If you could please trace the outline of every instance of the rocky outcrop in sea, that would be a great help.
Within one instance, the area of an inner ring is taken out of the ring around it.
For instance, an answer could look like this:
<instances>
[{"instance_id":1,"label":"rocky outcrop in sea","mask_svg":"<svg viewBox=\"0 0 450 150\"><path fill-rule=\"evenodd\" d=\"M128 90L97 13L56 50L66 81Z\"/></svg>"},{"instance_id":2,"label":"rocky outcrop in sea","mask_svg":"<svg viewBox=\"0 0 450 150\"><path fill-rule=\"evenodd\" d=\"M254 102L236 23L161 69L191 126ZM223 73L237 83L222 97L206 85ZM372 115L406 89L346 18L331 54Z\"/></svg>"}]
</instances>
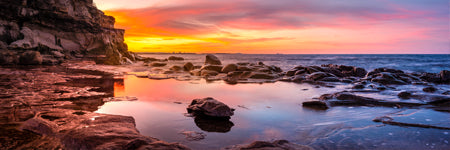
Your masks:
<instances>
[{"instance_id":1,"label":"rocky outcrop in sea","mask_svg":"<svg viewBox=\"0 0 450 150\"><path fill-rule=\"evenodd\" d=\"M30 65L43 64L52 65L61 63L64 60L74 58L93 58L102 63L113 65L125 64L135 60L134 54L129 52L127 46L124 42L124 30L114 28L115 18L106 15L101 11L97 9L92 0L2 0L0 4L0 64L15 64Z\"/></svg>"}]
</instances>

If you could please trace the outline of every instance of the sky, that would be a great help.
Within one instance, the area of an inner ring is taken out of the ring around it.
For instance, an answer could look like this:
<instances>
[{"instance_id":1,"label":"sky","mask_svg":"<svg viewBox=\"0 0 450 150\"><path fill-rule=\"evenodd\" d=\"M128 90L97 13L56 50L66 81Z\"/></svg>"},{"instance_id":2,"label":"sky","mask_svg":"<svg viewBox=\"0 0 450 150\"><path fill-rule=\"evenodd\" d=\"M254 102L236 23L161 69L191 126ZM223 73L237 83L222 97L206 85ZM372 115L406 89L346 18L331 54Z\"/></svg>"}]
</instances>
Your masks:
<instances>
[{"instance_id":1,"label":"sky","mask_svg":"<svg viewBox=\"0 0 450 150\"><path fill-rule=\"evenodd\" d=\"M125 0L93 0L97 7L108 15L114 16L116 20L115 27L125 29L125 41L128 45L130 51L139 52L169 52L216 53L246 53L269 54L277 53L288 54L423 54L450 54L449 0L443 0Z\"/></svg>"}]
</instances>

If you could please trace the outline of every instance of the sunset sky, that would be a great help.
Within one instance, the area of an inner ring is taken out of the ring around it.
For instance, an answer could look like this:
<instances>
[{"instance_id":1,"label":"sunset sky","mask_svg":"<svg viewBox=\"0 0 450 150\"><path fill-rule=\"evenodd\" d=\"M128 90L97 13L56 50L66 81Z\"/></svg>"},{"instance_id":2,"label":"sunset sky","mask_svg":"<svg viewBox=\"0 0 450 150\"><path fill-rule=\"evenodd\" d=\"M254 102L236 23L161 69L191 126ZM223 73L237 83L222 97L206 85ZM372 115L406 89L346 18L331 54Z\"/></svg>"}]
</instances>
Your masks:
<instances>
[{"instance_id":1,"label":"sunset sky","mask_svg":"<svg viewBox=\"0 0 450 150\"><path fill-rule=\"evenodd\" d=\"M206 53L273 53L296 54L331 54L354 53L362 54L375 53L450 53L449 30L449 0L275 0L125 0L94 0L98 8L115 17L116 21L116 28L126 29L125 39L131 51L140 52L183 52Z\"/></svg>"}]
</instances>

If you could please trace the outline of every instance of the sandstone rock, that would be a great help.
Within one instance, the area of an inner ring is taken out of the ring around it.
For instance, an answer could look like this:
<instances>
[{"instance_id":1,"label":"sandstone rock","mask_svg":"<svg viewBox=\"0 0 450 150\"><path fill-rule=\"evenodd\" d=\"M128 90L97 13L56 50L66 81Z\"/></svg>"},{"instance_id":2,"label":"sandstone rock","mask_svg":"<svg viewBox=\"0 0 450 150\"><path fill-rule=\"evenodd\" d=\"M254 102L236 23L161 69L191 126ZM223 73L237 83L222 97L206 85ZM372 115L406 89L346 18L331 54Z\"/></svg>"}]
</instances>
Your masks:
<instances>
[{"instance_id":1,"label":"sandstone rock","mask_svg":"<svg viewBox=\"0 0 450 150\"><path fill-rule=\"evenodd\" d=\"M171 56L167 59L169 60L174 61L182 61L185 59L182 57Z\"/></svg>"},{"instance_id":2,"label":"sandstone rock","mask_svg":"<svg viewBox=\"0 0 450 150\"><path fill-rule=\"evenodd\" d=\"M202 70L207 70L211 71L220 72L222 70L223 66L219 65L203 65L205 66L201 66L203 67L199 69Z\"/></svg>"},{"instance_id":3,"label":"sandstone rock","mask_svg":"<svg viewBox=\"0 0 450 150\"><path fill-rule=\"evenodd\" d=\"M117 65L122 64L122 57L126 57L134 62L133 54L127 51L128 48L124 42L124 30L114 28L115 19L111 16L107 16L101 11L96 8L91 0L79 1L72 0L62 1L46 1L42 0L30 1L23 1L5 0L0 2L0 29L4 29L0 34L0 41L5 42L11 49L26 50L35 50L44 53L49 52L46 50L51 50L64 51L64 53L74 55L103 55L107 56L103 63Z\"/></svg>"},{"instance_id":4,"label":"sandstone rock","mask_svg":"<svg viewBox=\"0 0 450 150\"><path fill-rule=\"evenodd\" d=\"M247 66L238 66L237 69L239 71L251 71L254 69L252 69Z\"/></svg>"},{"instance_id":5,"label":"sandstone rock","mask_svg":"<svg viewBox=\"0 0 450 150\"><path fill-rule=\"evenodd\" d=\"M191 75L196 76L201 76L201 70L199 69L194 69L196 70L191 70L190 73Z\"/></svg>"},{"instance_id":6,"label":"sandstone rock","mask_svg":"<svg viewBox=\"0 0 450 150\"><path fill-rule=\"evenodd\" d=\"M270 74L259 72L252 72L250 76L250 78L255 79L274 79L277 77L275 76Z\"/></svg>"},{"instance_id":7,"label":"sandstone rock","mask_svg":"<svg viewBox=\"0 0 450 150\"><path fill-rule=\"evenodd\" d=\"M195 115L204 115L212 117L229 117L233 115L234 115L234 113L232 109L228 106L221 102L210 97L206 97L208 98L198 99L194 99L188 107L187 109L188 113L192 113Z\"/></svg>"},{"instance_id":8,"label":"sandstone rock","mask_svg":"<svg viewBox=\"0 0 450 150\"><path fill-rule=\"evenodd\" d=\"M299 83L300 83L306 79L305 76L300 75L296 75L292 80L292 82Z\"/></svg>"},{"instance_id":9,"label":"sandstone rock","mask_svg":"<svg viewBox=\"0 0 450 150\"><path fill-rule=\"evenodd\" d=\"M17 56L17 52L12 51L8 51L4 50L5 51L0 51L0 64L9 65L17 64L19 61L19 57Z\"/></svg>"},{"instance_id":10,"label":"sandstone rock","mask_svg":"<svg viewBox=\"0 0 450 150\"><path fill-rule=\"evenodd\" d=\"M19 63L23 65L38 65L42 64L43 59L39 52L35 51L27 51L23 53L22 53L19 58Z\"/></svg>"},{"instance_id":11,"label":"sandstone rock","mask_svg":"<svg viewBox=\"0 0 450 150\"><path fill-rule=\"evenodd\" d=\"M65 56L65 55L58 51L51 51L51 54L56 58L64 58Z\"/></svg>"},{"instance_id":12,"label":"sandstone rock","mask_svg":"<svg viewBox=\"0 0 450 150\"><path fill-rule=\"evenodd\" d=\"M210 54L209 54L207 55L206 56L205 63L203 64L218 65L222 65L221 61L214 55Z\"/></svg>"},{"instance_id":13,"label":"sandstone rock","mask_svg":"<svg viewBox=\"0 0 450 150\"><path fill-rule=\"evenodd\" d=\"M175 65L171 67L170 66L170 70L175 71L180 71L184 69L180 66Z\"/></svg>"},{"instance_id":14,"label":"sandstone rock","mask_svg":"<svg viewBox=\"0 0 450 150\"><path fill-rule=\"evenodd\" d=\"M150 66L155 67L162 67L167 65L167 63L157 62L152 62L150 65Z\"/></svg>"},{"instance_id":15,"label":"sandstone rock","mask_svg":"<svg viewBox=\"0 0 450 150\"><path fill-rule=\"evenodd\" d=\"M226 73L234 71L236 71L238 67L236 64L230 64L226 65L226 66L222 68L221 72Z\"/></svg>"},{"instance_id":16,"label":"sandstone rock","mask_svg":"<svg viewBox=\"0 0 450 150\"><path fill-rule=\"evenodd\" d=\"M307 76L308 79L315 80L313 81L319 80L323 78L328 76L326 73L322 72L315 72Z\"/></svg>"},{"instance_id":17,"label":"sandstone rock","mask_svg":"<svg viewBox=\"0 0 450 150\"><path fill-rule=\"evenodd\" d=\"M219 74L218 72L210 70L201 70L201 75L202 77L211 76L215 76Z\"/></svg>"},{"instance_id":18,"label":"sandstone rock","mask_svg":"<svg viewBox=\"0 0 450 150\"><path fill-rule=\"evenodd\" d=\"M296 72L296 70L291 70L287 72L286 73L285 75L289 77L294 76Z\"/></svg>"},{"instance_id":19,"label":"sandstone rock","mask_svg":"<svg viewBox=\"0 0 450 150\"><path fill-rule=\"evenodd\" d=\"M183 65L183 69L186 71L190 71L194 69L194 65L190 62L188 62Z\"/></svg>"}]
</instances>

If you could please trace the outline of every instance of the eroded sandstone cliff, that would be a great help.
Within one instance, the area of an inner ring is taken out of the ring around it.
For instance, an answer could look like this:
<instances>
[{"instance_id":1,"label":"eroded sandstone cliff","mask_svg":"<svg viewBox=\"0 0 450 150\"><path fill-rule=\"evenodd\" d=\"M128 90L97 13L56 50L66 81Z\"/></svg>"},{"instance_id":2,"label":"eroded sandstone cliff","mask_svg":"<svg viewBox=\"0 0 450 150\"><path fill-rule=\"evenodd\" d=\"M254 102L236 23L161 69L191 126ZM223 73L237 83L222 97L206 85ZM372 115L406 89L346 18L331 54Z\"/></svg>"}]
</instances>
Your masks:
<instances>
[{"instance_id":1,"label":"eroded sandstone cliff","mask_svg":"<svg viewBox=\"0 0 450 150\"><path fill-rule=\"evenodd\" d=\"M26 51L39 51L42 55L44 63L52 64L56 60L66 59L76 57L103 57L105 64L117 65L127 63L134 61L134 54L128 52L127 46L124 42L124 30L114 28L115 19L111 16L107 16L101 11L97 9L92 0L2 0L0 3L0 47L1 50L0 59L0 64L15 64L19 63L20 54ZM33 62L38 64L43 62Z\"/></svg>"}]
</instances>

